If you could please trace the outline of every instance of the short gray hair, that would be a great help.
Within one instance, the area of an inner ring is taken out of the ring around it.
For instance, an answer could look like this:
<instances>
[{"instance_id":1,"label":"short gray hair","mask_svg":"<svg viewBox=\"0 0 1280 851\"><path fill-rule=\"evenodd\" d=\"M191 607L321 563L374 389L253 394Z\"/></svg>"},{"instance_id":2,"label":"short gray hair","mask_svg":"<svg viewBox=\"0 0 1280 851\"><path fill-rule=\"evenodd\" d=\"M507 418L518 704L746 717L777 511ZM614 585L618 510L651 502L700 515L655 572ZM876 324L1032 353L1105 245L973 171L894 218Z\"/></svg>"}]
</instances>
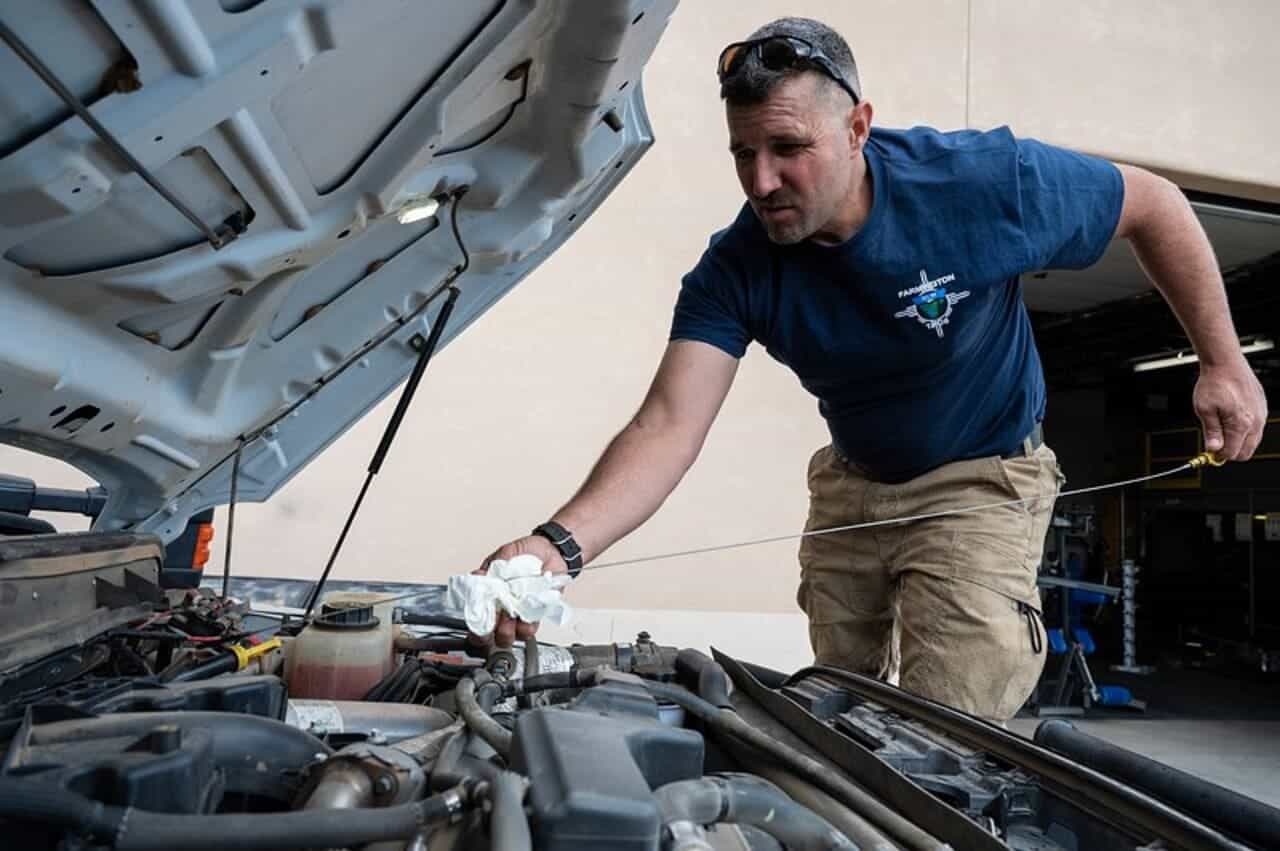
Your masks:
<instances>
[{"instance_id":1,"label":"short gray hair","mask_svg":"<svg viewBox=\"0 0 1280 851\"><path fill-rule=\"evenodd\" d=\"M768 23L750 35L748 41L773 36L791 36L805 40L821 51L832 61L861 101L862 91L855 59L847 41L831 27L817 20L800 17L784 17ZM774 88L786 79L802 73L816 73L832 86L839 86L822 71L787 69L776 71L764 67L758 56L753 53L748 55L737 72L724 80L721 85L720 96L732 105L746 106L763 103Z\"/></svg>"}]
</instances>

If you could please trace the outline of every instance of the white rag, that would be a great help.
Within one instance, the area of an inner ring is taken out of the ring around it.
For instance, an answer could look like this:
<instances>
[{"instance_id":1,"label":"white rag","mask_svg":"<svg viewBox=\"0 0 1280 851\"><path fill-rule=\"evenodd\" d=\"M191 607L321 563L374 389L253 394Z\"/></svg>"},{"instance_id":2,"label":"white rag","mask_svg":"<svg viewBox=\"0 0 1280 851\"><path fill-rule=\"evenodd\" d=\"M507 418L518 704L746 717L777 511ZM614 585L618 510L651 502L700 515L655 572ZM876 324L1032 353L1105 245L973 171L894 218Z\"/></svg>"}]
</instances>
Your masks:
<instances>
[{"instance_id":1,"label":"white rag","mask_svg":"<svg viewBox=\"0 0 1280 851\"><path fill-rule=\"evenodd\" d=\"M487 573L482 575L472 574L449 577L446 606L453 614L462 616L471 632L477 635L488 635L495 630L498 608L526 622L547 621L559 626L568 625L573 611L562 598L561 589L573 580L567 575L543 572L541 558L526 553L507 560L495 560L490 563Z\"/></svg>"}]
</instances>

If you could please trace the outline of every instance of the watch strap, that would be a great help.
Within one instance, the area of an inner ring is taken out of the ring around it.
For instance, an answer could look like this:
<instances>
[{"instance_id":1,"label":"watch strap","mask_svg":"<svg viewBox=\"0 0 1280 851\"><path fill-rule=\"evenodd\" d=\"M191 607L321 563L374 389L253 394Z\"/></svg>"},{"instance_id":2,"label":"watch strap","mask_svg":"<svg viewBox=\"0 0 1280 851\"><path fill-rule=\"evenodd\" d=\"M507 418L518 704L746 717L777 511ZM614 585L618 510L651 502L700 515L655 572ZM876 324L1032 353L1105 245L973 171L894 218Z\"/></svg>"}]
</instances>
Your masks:
<instances>
[{"instance_id":1,"label":"watch strap","mask_svg":"<svg viewBox=\"0 0 1280 851\"><path fill-rule=\"evenodd\" d=\"M553 521L548 521L535 528L532 533L545 538L552 543L565 561L570 576L575 579L583 568L583 559L581 549L571 533L561 525Z\"/></svg>"}]
</instances>

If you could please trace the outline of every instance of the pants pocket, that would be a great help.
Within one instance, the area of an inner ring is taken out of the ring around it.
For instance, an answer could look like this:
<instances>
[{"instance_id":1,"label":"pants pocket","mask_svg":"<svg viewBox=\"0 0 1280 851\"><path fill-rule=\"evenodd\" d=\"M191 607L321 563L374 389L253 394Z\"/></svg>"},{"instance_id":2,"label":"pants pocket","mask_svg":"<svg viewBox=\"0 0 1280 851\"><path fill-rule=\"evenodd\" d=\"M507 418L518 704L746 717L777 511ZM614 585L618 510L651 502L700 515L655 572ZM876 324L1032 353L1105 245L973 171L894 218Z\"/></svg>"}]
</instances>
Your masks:
<instances>
[{"instance_id":1,"label":"pants pocket","mask_svg":"<svg viewBox=\"0 0 1280 851\"><path fill-rule=\"evenodd\" d=\"M1022 505L1031 514L1038 514L1051 508L1065 480L1055 454L1049 446L1043 444L1032 455L1013 459L992 458L998 482L1009 495L1011 499L1026 500Z\"/></svg>"},{"instance_id":2,"label":"pants pocket","mask_svg":"<svg viewBox=\"0 0 1280 851\"><path fill-rule=\"evenodd\" d=\"M1013 499L1029 500L1016 508L996 509L971 515L956 535L952 555L956 577L981 585L994 592L1040 609L1040 597L1035 583L1060 483L1060 471L1053 451L1042 445L1032 457L1013 459L991 459L1004 491Z\"/></svg>"},{"instance_id":3,"label":"pants pocket","mask_svg":"<svg viewBox=\"0 0 1280 851\"><path fill-rule=\"evenodd\" d=\"M877 581L875 573L818 570L804 572L797 594L797 602L808 617L808 633L816 663L839 668L870 676L880 676L887 669L892 631L892 617L887 585Z\"/></svg>"},{"instance_id":4,"label":"pants pocket","mask_svg":"<svg viewBox=\"0 0 1280 851\"><path fill-rule=\"evenodd\" d=\"M1043 626L1031 605L963 580L938 580L930 576L904 575L902 606L902 688L996 723L1003 723L1013 716L1029 698L1043 670L1046 658Z\"/></svg>"},{"instance_id":5,"label":"pants pocket","mask_svg":"<svg viewBox=\"0 0 1280 851\"><path fill-rule=\"evenodd\" d=\"M1021 518L1011 529L994 529L989 532L960 532L955 535L951 556L953 566L952 575L959 581L978 586L1007 599L1040 608L1040 598L1036 584L1037 570L1043 539L1037 544L1031 544L1035 534L1034 521L1030 518Z\"/></svg>"}]
</instances>

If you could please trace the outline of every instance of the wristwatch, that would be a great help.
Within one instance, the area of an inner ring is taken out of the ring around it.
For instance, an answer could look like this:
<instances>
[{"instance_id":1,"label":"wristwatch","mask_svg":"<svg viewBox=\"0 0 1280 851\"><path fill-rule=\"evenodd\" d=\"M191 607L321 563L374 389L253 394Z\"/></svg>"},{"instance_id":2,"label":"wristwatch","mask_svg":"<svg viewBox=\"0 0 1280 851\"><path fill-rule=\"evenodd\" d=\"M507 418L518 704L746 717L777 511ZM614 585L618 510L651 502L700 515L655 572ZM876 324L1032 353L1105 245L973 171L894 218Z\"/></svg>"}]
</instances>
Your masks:
<instances>
[{"instance_id":1,"label":"wristwatch","mask_svg":"<svg viewBox=\"0 0 1280 851\"><path fill-rule=\"evenodd\" d=\"M548 521L533 529L532 534L546 538L558 551L566 563L570 577L576 579L583 567L582 551L571 533L561 525L553 521Z\"/></svg>"}]
</instances>

